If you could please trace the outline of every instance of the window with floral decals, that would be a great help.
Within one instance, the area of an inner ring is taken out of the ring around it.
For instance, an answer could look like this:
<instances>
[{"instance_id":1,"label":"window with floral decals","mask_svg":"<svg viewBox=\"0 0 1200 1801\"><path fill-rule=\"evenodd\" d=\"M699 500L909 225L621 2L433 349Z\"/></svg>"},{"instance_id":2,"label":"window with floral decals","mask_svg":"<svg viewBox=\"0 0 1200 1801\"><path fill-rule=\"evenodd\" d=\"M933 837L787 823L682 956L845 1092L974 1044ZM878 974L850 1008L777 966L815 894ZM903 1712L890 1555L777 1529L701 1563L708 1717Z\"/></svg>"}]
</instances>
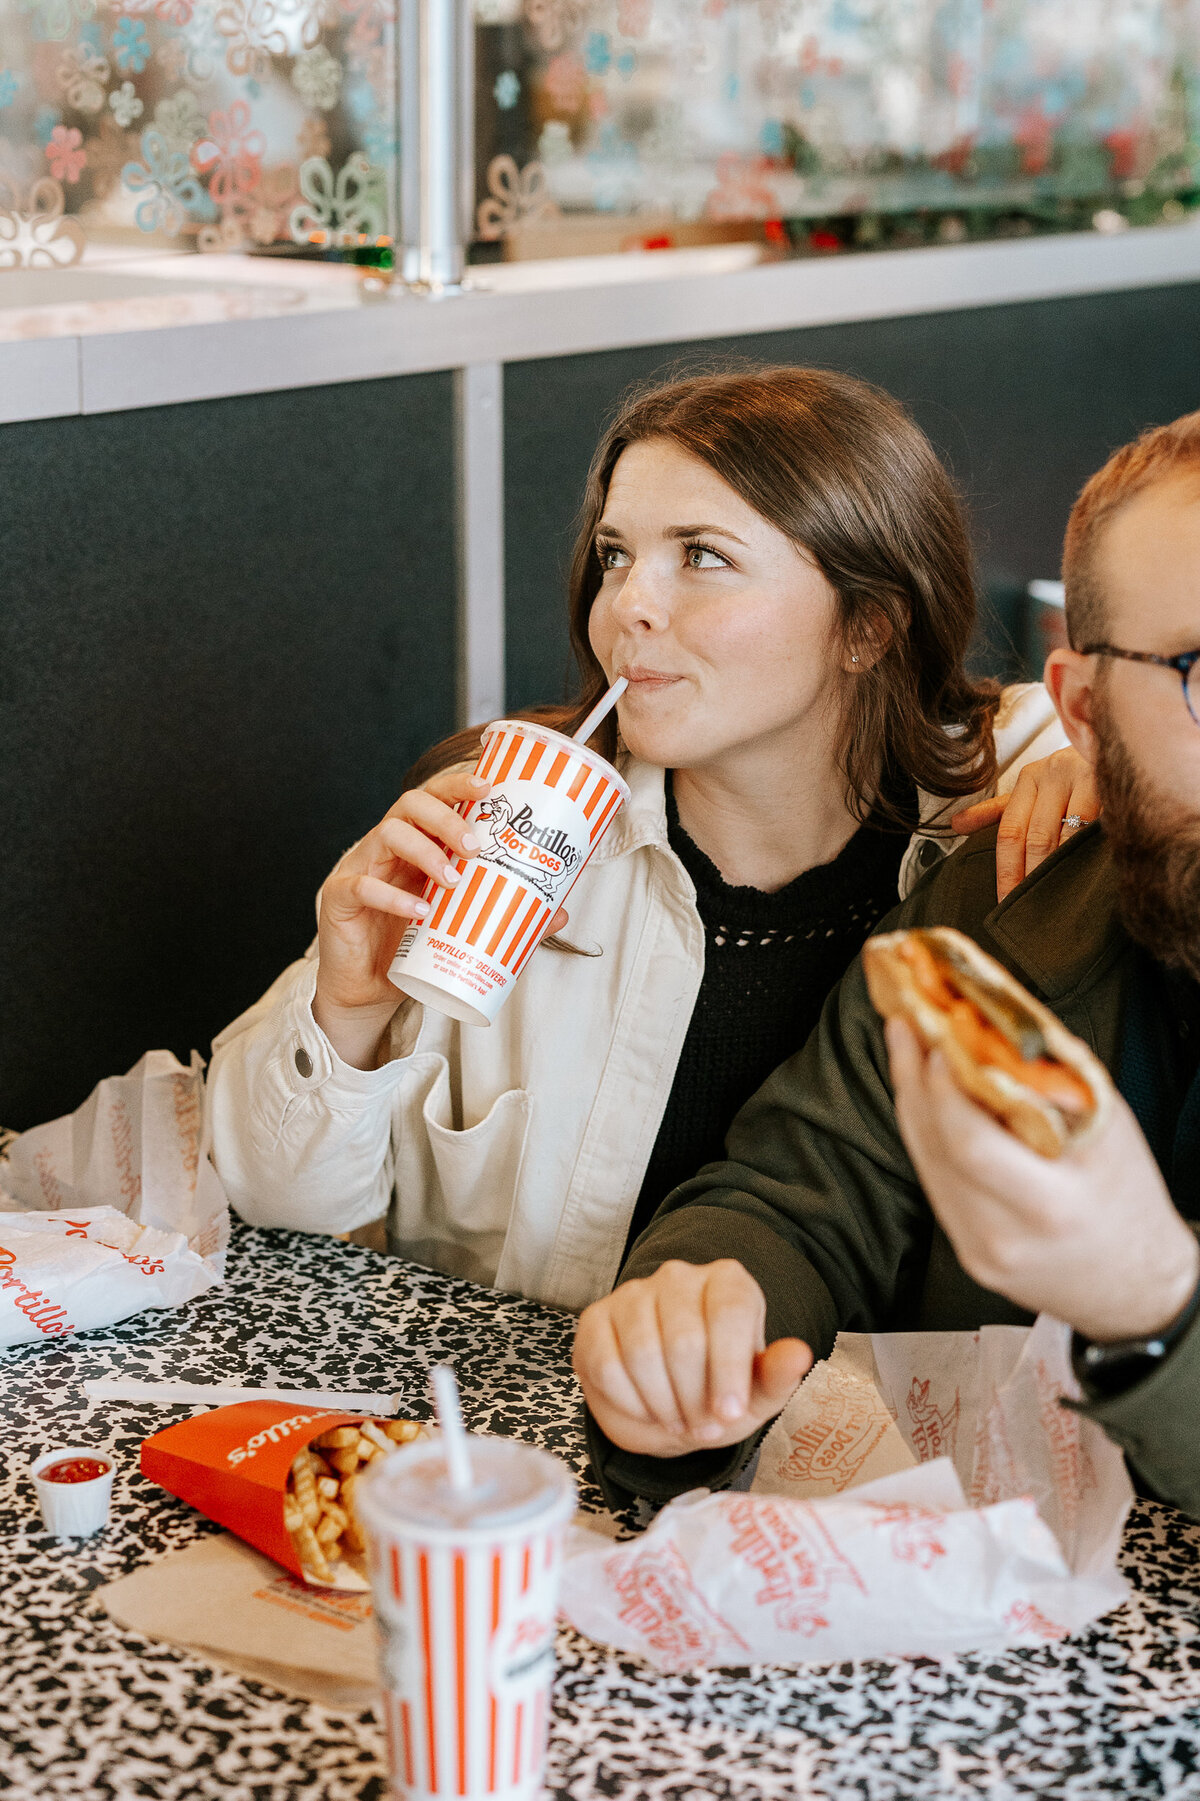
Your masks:
<instances>
[{"instance_id":1,"label":"window with floral decals","mask_svg":"<svg viewBox=\"0 0 1200 1801\"><path fill-rule=\"evenodd\" d=\"M476 18L476 260L760 238L790 250L827 251L1085 227L1106 230L1180 216L1200 197L1200 0L467 0ZM89 241L387 260L394 231L397 157L393 0L0 0L0 268L76 261Z\"/></svg>"},{"instance_id":2,"label":"window with floral decals","mask_svg":"<svg viewBox=\"0 0 1200 1801\"><path fill-rule=\"evenodd\" d=\"M0 0L0 267L77 261L86 240L187 246L202 250L250 250L300 246L321 253L388 242L395 152L392 0L66 0Z\"/></svg>"},{"instance_id":3,"label":"window with floral decals","mask_svg":"<svg viewBox=\"0 0 1200 1801\"><path fill-rule=\"evenodd\" d=\"M693 243L756 233L785 247L826 250L1088 227L1108 229L1182 215L1200 184L1200 4L1195 0L477 0L480 138L477 254L507 254Z\"/></svg>"}]
</instances>

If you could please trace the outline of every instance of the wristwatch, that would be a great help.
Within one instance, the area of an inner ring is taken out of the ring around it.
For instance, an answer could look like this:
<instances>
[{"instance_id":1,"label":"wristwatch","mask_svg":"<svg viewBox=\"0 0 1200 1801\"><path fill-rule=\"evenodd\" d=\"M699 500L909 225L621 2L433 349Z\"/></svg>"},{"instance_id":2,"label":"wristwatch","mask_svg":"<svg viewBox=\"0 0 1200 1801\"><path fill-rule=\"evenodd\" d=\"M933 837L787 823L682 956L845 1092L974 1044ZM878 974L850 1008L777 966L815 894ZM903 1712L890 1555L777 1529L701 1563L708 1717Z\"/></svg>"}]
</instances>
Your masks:
<instances>
[{"instance_id":1,"label":"wristwatch","mask_svg":"<svg viewBox=\"0 0 1200 1801\"><path fill-rule=\"evenodd\" d=\"M1072 1362L1075 1374L1088 1398L1098 1400L1112 1398L1131 1388L1159 1367L1184 1336L1200 1309L1200 1284L1199 1280L1184 1308L1168 1326L1153 1336L1099 1344L1076 1332L1072 1339Z\"/></svg>"}]
</instances>

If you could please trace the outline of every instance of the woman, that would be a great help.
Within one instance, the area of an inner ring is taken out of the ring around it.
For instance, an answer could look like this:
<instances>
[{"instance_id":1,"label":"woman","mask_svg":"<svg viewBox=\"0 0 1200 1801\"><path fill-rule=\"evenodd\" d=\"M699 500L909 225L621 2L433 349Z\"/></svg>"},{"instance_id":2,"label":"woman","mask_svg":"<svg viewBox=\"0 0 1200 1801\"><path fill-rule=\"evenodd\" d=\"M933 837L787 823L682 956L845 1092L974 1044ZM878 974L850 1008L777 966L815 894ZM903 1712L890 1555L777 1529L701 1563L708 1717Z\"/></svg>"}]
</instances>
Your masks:
<instances>
[{"instance_id":1,"label":"woman","mask_svg":"<svg viewBox=\"0 0 1200 1801\"><path fill-rule=\"evenodd\" d=\"M891 398L843 374L781 369L688 379L634 398L606 434L593 463L570 583L573 643L584 681L577 705L539 713L569 733L618 673L630 681L618 711L592 742L621 765L632 793L572 892L569 931L538 950L492 1029L464 1026L398 995L385 974L427 876L447 876L446 852L478 849L455 806L486 791L469 775L480 733L453 738L419 764L395 808L338 866L321 891L317 945L217 1040L211 1075L214 1158L235 1206L250 1223L343 1233L387 1214L390 1248L413 1259L577 1310L610 1288L627 1243L674 1184L720 1151L729 1119L775 1064L802 1045L826 996L871 929L946 846L954 805L993 791L999 758L1008 773L1065 742L1041 688L997 692L963 670L976 609L967 536L958 500L928 441ZM1033 843L1044 817L1095 811L1062 758L1025 781L1020 823Z\"/></svg>"}]
</instances>

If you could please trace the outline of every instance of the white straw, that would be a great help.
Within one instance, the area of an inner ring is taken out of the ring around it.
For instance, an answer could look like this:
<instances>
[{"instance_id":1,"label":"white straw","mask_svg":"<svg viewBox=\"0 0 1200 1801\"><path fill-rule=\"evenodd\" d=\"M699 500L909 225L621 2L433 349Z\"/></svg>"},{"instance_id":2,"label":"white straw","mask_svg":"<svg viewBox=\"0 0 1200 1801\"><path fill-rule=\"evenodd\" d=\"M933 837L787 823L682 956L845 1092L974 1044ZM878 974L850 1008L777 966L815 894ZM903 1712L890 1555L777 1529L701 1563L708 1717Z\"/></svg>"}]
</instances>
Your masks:
<instances>
[{"instance_id":1,"label":"white straw","mask_svg":"<svg viewBox=\"0 0 1200 1801\"><path fill-rule=\"evenodd\" d=\"M430 1376L437 1416L442 1432L445 1457L452 1487L461 1493L470 1490L473 1484L468 1445L468 1437L463 1422L458 1388L453 1368L447 1364L439 1364L431 1369Z\"/></svg>"},{"instance_id":2,"label":"white straw","mask_svg":"<svg viewBox=\"0 0 1200 1801\"><path fill-rule=\"evenodd\" d=\"M627 679L622 677L617 679L585 719L573 735L573 740L580 743L586 743L629 685Z\"/></svg>"}]
</instances>

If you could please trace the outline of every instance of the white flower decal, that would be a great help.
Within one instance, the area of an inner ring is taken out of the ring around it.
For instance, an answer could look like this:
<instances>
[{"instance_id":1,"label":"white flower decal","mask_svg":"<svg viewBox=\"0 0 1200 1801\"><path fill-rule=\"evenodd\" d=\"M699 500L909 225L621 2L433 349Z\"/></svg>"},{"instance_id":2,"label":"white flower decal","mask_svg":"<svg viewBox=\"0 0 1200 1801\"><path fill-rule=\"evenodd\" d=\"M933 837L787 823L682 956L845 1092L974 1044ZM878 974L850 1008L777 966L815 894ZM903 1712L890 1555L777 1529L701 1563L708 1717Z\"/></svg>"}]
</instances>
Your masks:
<instances>
[{"instance_id":1,"label":"white flower decal","mask_svg":"<svg viewBox=\"0 0 1200 1801\"><path fill-rule=\"evenodd\" d=\"M26 193L21 192L10 175L0 170L0 270L21 267L62 267L78 261L82 256L85 242L83 230L75 218L64 216L64 195L61 183L48 176L35 180Z\"/></svg>"},{"instance_id":2,"label":"white flower decal","mask_svg":"<svg viewBox=\"0 0 1200 1801\"><path fill-rule=\"evenodd\" d=\"M325 46L320 44L314 48L303 52L296 57L292 77L293 86L309 106L328 111L338 103L342 85L342 67Z\"/></svg>"},{"instance_id":3,"label":"white flower decal","mask_svg":"<svg viewBox=\"0 0 1200 1801\"><path fill-rule=\"evenodd\" d=\"M549 195L545 168L540 162L532 161L519 170L515 161L509 154L492 158L487 174L490 198L480 203L477 212L477 227L480 239L493 242L504 237L518 221L556 216L560 210Z\"/></svg>"},{"instance_id":4,"label":"white flower decal","mask_svg":"<svg viewBox=\"0 0 1200 1801\"><path fill-rule=\"evenodd\" d=\"M78 111L93 114L100 112L104 106L106 85L110 79L111 71L108 61L88 44L82 42L68 46L58 66L59 81L68 103Z\"/></svg>"},{"instance_id":5,"label":"white flower decal","mask_svg":"<svg viewBox=\"0 0 1200 1801\"><path fill-rule=\"evenodd\" d=\"M127 130L144 111L143 102L137 96L132 82L127 80L109 94L109 104L118 125Z\"/></svg>"}]
</instances>

